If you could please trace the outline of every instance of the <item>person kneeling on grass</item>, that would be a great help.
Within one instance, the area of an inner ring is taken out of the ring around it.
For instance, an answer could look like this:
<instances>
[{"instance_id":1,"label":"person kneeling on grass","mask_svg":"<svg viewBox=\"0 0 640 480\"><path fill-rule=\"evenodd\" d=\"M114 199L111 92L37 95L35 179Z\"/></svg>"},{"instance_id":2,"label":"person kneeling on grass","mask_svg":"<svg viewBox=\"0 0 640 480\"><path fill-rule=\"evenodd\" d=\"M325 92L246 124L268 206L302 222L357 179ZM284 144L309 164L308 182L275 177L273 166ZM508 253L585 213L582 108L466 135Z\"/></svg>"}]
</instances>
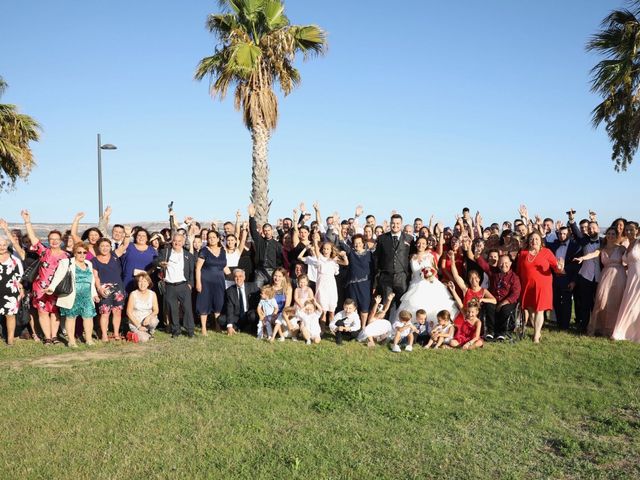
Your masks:
<instances>
[{"instance_id":1,"label":"person kneeling on grass","mask_svg":"<svg viewBox=\"0 0 640 480\"><path fill-rule=\"evenodd\" d=\"M321 329L319 321L322 314L322 308L315 299L309 299L304 304L304 308L297 314L302 323L301 327L301 331L307 345L314 343L320 343L321 337Z\"/></svg>"},{"instance_id":2,"label":"person kneeling on grass","mask_svg":"<svg viewBox=\"0 0 640 480\"><path fill-rule=\"evenodd\" d=\"M299 327L299 320L296 315L297 307L285 307L280 315L276 320L272 335L269 339L270 343L274 341L277 335L279 335L279 341L283 342L285 338L290 336L293 341L297 341L297 337L300 330Z\"/></svg>"},{"instance_id":3,"label":"person kneeling on grass","mask_svg":"<svg viewBox=\"0 0 640 480\"><path fill-rule=\"evenodd\" d=\"M413 343L418 330L411 321L412 319L412 313L406 310L401 310L398 317L398 320L394 322L392 331L394 335L392 347L392 351L397 353L401 351L399 343L406 343L405 351L409 352L413 350Z\"/></svg>"},{"instance_id":4,"label":"person kneeling on grass","mask_svg":"<svg viewBox=\"0 0 640 480\"><path fill-rule=\"evenodd\" d=\"M261 288L261 299L258 306L257 311L259 319L258 325L257 336L258 339L269 339L272 335L273 320L277 317L278 311L278 305L275 296L275 291L272 285L266 285Z\"/></svg>"},{"instance_id":5,"label":"person kneeling on grass","mask_svg":"<svg viewBox=\"0 0 640 480\"><path fill-rule=\"evenodd\" d=\"M473 299L468 302L464 309L464 321L457 330L451 343L450 342L451 347L461 347L465 350L480 348L483 346L483 341L481 338L482 323L478 317L480 310L480 304L477 299Z\"/></svg>"},{"instance_id":6,"label":"person kneeling on grass","mask_svg":"<svg viewBox=\"0 0 640 480\"><path fill-rule=\"evenodd\" d=\"M129 296L127 306L127 316L129 320L129 327L130 331L127 335L127 340L133 340L135 334L139 342L144 342L148 340L152 337L159 322L158 315L159 309L157 297L156 293L151 289L153 285L151 278L146 272L136 274L137 289L132 292Z\"/></svg>"},{"instance_id":7,"label":"person kneeling on grass","mask_svg":"<svg viewBox=\"0 0 640 480\"><path fill-rule=\"evenodd\" d=\"M369 320L367 324L361 331L358 337L358 341L362 342L367 341L367 347L373 347L378 343L383 343L388 341L392 330L392 325L385 317L389 309L395 295L391 292L387 297L387 303L382 306L382 297L378 294L374 299L374 303L368 316Z\"/></svg>"},{"instance_id":8,"label":"person kneeling on grass","mask_svg":"<svg viewBox=\"0 0 640 480\"><path fill-rule=\"evenodd\" d=\"M449 346L454 337L454 326L451 320L451 316L449 310L441 310L437 315L438 325L432 329L430 339L424 347L425 348L439 348L443 345Z\"/></svg>"},{"instance_id":9,"label":"person kneeling on grass","mask_svg":"<svg viewBox=\"0 0 640 480\"><path fill-rule=\"evenodd\" d=\"M357 338L361 327L360 317L357 311L357 306L355 301L350 298L346 298L343 304L343 310L336 315L330 325L330 329L335 335L337 345L341 345L344 340L352 340Z\"/></svg>"}]
</instances>

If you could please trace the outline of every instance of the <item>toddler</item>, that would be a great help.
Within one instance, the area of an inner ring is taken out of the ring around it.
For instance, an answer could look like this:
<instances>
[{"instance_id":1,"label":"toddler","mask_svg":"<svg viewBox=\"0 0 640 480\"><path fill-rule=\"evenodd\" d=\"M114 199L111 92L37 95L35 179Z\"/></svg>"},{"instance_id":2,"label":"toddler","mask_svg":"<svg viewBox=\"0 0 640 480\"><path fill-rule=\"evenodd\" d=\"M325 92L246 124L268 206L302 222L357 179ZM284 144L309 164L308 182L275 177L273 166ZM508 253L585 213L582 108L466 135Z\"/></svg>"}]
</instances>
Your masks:
<instances>
[{"instance_id":1,"label":"toddler","mask_svg":"<svg viewBox=\"0 0 640 480\"><path fill-rule=\"evenodd\" d=\"M269 340L273 342L278 334L279 336L279 341L284 341L286 337L291 336L294 341L296 341L299 330L299 320L296 315L296 307L285 307L280 315L276 320L272 335Z\"/></svg>"},{"instance_id":2,"label":"toddler","mask_svg":"<svg viewBox=\"0 0 640 480\"><path fill-rule=\"evenodd\" d=\"M431 332L431 338L423 348L432 348L430 347L438 348L444 345L448 346L453 338L454 334L454 326L451 320L450 312L446 310L441 310L437 315L438 324Z\"/></svg>"},{"instance_id":3,"label":"toddler","mask_svg":"<svg viewBox=\"0 0 640 480\"><path fill-rule=\"evenodd\" d=\"M273 286L269 285L266 285L261 288L261 299L257 309L257 313L259 318L257 336L258 339L267 339L271 337L272 333L272 323L278 312L278 307Z\"/></svg>"},{"instance_id":4,"label":"toddler","mask_svg":"<svg viewBox=\"0 0 640 480\"><path fill-rule=\"evenodd\" d=\"M405 351L409 352L413 350L412 346L418 330L411 321L412 319L412 313L406 310L403 310L399 312L398 320L394 322L392 331L393 337L392 351L396 353L401 351L399 344L401 342L406 343Z\"/></svg>"},{"instance_id":5,"label":"toddler","mask_svg":"<svg viewBox=\"0 0 640 480\"><path fill-rule=\"evenodd\" d=\"M321 339L321 329L319 321L322 314L322 307L312 298L305 302L303 310L298 312L298 316L301 320L301 325L300 329L302 334L308 345L312 343L319 343Z\"/></svg>"}]
</instances>

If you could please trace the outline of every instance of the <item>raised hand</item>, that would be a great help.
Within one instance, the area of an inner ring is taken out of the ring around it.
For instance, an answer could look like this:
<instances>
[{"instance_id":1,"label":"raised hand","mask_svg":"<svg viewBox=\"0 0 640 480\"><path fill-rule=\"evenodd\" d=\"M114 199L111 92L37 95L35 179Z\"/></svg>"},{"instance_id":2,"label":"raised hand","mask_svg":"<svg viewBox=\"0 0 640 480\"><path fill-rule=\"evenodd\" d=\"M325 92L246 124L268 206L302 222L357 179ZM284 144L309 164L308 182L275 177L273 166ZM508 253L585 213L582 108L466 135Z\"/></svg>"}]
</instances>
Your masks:
<instances>
[{"instance_id":1,"label":"raised hand","mask_svg":"<svg viewBox=\"0 0 640 480\"><path fill-rule=\"evenodd\" d=\"M5 219L0 219L0 228L6 231L8 231L8 225Z\"/></svg>"},{"instance_id":2,"label":"raised hand","mask_svg":"<svg viewBox=\"0 0 640 480\"><path fill-rule=\"evenodd\" d=\"M85 217L85 213L83 212L78 212L75 216L75 220L78 221Z\"/></svg>"},{"instance_id":3,"label":"raised hand","mask_svg":"<svg viewBox=\"0 0 640 480\"><path fill-rule=\"evenodd\" d=\"M380 295L376 295L374 298L375 302L378 304L380 304L382 301L382 296Z\"/></svg>"},{"instance_id":4,"label":"raised hand","mask_svg":"<svg viewBox=\"0 0 640 480\"><path fill-rule=\"evenodd\" d=\"M183 223L187 224L191 224L193 221L193 217L189 216L186 216L184 219Z\"/></svg>"},{"instance_id":5,"label":"raised hand","mask_svg":"<svg viewBox=\"0 0 640 480\"><path fill-rule=\"evenodd\" d=\"M363 207L361 205L357 205L355 211L355 217L358 217L362 215L363 213Z\"/></svg>"},{"instance_id":6,"label":"raised hand","mask_svg":"<svg viewBox=\"0 0 640 480\"><path fill-rule=\"evenodd\" d=\"M111 206L107 206L104 211L103 215L105 218L109 218L111 216L112 210Z\"/></svg>"},{"instance_id":7,"label":"raised hand","mask_svg":"<svg viewBox=\"0 0 640 480\"><path fill-rule=\"evenodd\" d=\"M476 225L482 225L483 223L483 219L479 211L477 211L475 217L475 221Z\"/></svg>"},{"instance_id":8,"label":"raised hand","mask_svg":"<svg viewBox=\"0 0 640 480\"><path fill-rule=\"evenodd\" d=\"M29 211L25 209L21 211L21 216L26 224L30 222L30 215Z\"/></svg>"},{"instance_id":9,"label":"raised hand","mask_svg":"<svg viewBox=\"0 0 640 480\"><path fill-rule=\"evenodd\" d=\"M241 226L241 230L248 230L249 228L249 223L250 222L247 221L243 222Z\"/></svg>"},{"instance_id":10,"label":"raised hand","mask_svg":"<svg viewBox=\"0 0 640 480\"><path fill-rule=\"evenodd\" d=\"M277 221L277 227L278 229L282 229L283 225L283 219L281 218L280 217Z\"/></svg>"},{"instance_id":11,"label":"raised hand","mask_svg":"<svg viewBox=\"0 0 640 480\"><path fill-rule=\"evenodd\" d=\"M314 202L312 206L313 206L314 211L318 211L320 207L319 206L318 202L316 202L318 201Z\"/></svg>"},{"instance_id":12,"label":"raised hand","mask_svg":"<svg viewBox=\"0 0 640 480\"><path fill-rule=\"evenodd\" d=\"M559 231L563 226L563 225L562 221L558 220L557 220L555 225L556 227L556 231Z\"/></svg>"},{"instance_id":13,"label":"raised hand","mask_svg":"<svg viewBox=\"0 0 640 480\"><path fill-rule=\"evenodd\" d=\"M541 226L543 223L542 219L539 214L536 214L534 218L535 218L535 224L539 226Z\"/></svg>"},{"instance_id":14,"label":"raised hand","mask_svg":"<svg viewBox=\"0 0 640 480\"><path fill-rule=\"evenodd\" d=\"M238 209L236 212L236 218L238 222L240 220L242 215L240 210Z\"/></svg>"},{"instance_id":15,"label":"raised hand","mask_svg":"<svg viewBox=\"0 0 640 480\"><path fill-rule=\"evenodd\" d=\"M590 210L589 211L589 220L592 222L596 222L597 220L597 215L594 211Z\"/></svg>"},{"instance_id":16,"label":"raised hand","mask_svg":"<svg viewBox=\"0 0 640 480\"><path fill-rule=\"evenodd\" d=\"M519 210L520 216L524 218L528 218L528 211L526 205L522 204L521 206L520 204Z\"/></svg>"},{"instance_id":17,"label":"raised hand","mask_svg":"<svg viewBox=\"0 0 640 480\"><path fill-rule=\"evenodd\" d=\"M447 288L451 291L455 291L455 286L453 282L451 281L450 281L446 283Z\"/></svg>"},{"instance_id":18,"label":"raised hand","mask_svg":"<svg viewBox=\"0 0 640 480\"><path fill-rule=\"evenodd\" d=\"M125 227L124 225L125 235L127 236L131 236L132 231L132 227L128 225L126 225Z\"/></svg>"},{"instance_id":19,"label":"raised hand","mask_svg":"<svg viewBox=\"0 0 640 480\"><path fill-rule=\"evenodd\" d=\"M254 217L256 213L255 205L252 203L250 203L248 207L248 213L249 217Z\"/></svg>"},{"instance_id":20,"label":"raised hand","mask_svg":"<svg viewBox=\"0 0 640 480\"><path fill-rule=\"evenodd\" d=\"M294 224L297 224L298 220L298 211L297 209L293 209L293 214L292 216Z\"/></svg>"},{"instance_id":21,"label":"raised hand","mask_svg":"<svg viewBox=\"0 0 640 480\"><path fill-rule=\"evenodd\" d=\"M301 213L304 213L306 211L306 207L304 202L301 202L299 205L299 206Z\"/></svg>"}]
</instances>

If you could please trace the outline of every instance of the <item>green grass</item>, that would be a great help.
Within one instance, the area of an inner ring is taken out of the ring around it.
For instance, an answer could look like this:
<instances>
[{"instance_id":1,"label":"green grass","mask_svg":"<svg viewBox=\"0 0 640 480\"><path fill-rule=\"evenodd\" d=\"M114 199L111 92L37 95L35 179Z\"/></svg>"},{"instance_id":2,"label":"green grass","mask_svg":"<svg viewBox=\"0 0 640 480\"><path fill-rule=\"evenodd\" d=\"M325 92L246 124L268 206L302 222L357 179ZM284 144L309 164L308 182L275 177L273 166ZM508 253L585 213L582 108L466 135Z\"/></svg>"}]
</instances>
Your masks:
<instances>
[{"instance_id":1,"label":"green grass","mask_svg":"<svg viewBox=\"0 0 640 480\"><path fill-rule=\"evenodd\" d=\"M339 348L329 341L310 348L301 342L270 345L244 335L231 338L213 334L206 338L170 340L164 333L147 345L107 344L71 352L63 346L47 347L23 341L13 348L0 348L0 406L0 478L28 478L388 478L640 478L640 345L547 332L540 347L528 341L513 345L492 345L480 351L417 351L395 355L382 347L371 349L352 343Z\"/></svg>"}]
</instances>

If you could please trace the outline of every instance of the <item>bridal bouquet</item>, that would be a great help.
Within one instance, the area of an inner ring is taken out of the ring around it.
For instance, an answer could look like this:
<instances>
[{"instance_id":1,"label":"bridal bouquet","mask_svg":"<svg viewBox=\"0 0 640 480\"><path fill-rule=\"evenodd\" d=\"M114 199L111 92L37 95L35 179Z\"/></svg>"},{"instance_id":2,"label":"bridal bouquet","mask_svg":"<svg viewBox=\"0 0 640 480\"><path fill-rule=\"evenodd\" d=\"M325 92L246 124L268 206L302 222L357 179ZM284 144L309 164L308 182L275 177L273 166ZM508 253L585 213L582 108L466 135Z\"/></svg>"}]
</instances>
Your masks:
<instances>
[{"instance_id":1,"label":"bridal bouquet","mask_svg":"<svg viewBox=\"0 0 640 480\"><path fill-rule=\"evenodd\" d=\"M431 267L427 267L427 268L422 269L422 275L424 279L433 282L436 277L436 271L435 269Z\"/></svg>"}]
</instances>

